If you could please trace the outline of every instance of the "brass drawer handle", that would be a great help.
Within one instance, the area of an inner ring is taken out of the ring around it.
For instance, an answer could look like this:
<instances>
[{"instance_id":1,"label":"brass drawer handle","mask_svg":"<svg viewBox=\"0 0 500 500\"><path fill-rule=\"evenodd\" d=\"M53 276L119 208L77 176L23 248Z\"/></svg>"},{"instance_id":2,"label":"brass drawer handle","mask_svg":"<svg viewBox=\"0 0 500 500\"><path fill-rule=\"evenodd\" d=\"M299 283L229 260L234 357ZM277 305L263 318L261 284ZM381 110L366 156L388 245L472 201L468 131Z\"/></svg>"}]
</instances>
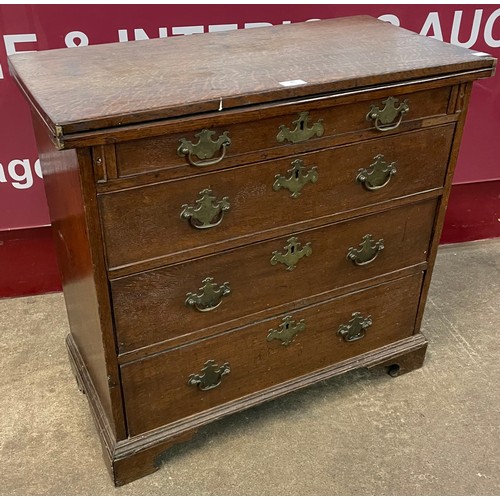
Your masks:
<instances>
[{"instance_id":1,"label":"brass drawer handle","mask_svg":"<svg viewBox=\"0 0 500 500\"><path fill-rule=\"evenodd\" d=\"M306 320L302 319L298 322L292 319L292 316L289 315L285 316L280 324L278 329L270 329L266 339L269 341L275 340L280 340L282 345L287 346L292 342L297 334L305 330L305 321Z\"/></svg>"},{"instance_id":2,"label":"brass drawer handle","mask_svg":"<svg viewBox=\"0 0 500 500\"><path fill-rule=\"evenodd\" d=\"M206 391L218 387L221 383L222 377L230 373L230 366L228 362L226 362L220 366L217 365L214 360L206 360L200 374L191 374L188 379L188 385L197 385L199 390Z\"/></svg>"},{"instance_id":3,"label":"brass drawer handle","mask_svg":"<svg viewBox=\"0 0 500 500\"><path fill-rule=\"evenodd\" d=\"M185 204L181 206L182 210L180 214L181 219L186 219L190 221L191 225L197 229L205 229L218 226L222 221L224 213L229 210L230 206L228 197L223 197L220 201L216 201L216 197L212 195L212 190L207 188L200 192L201 198L196 201L196 205L192 206Z\"/></svg>"},{"instance_id":4,"label":"brass drawer handle","mask_svg":"<svg viewBox=\"0 0 500 500\"><path fill-rule=\"evenodd\" d=\"M384 159L384 155L380 154L374 157L375 162L369 165L370 170L363 168L359 169L356 179L356 183L362 183L367 190L374 191L378 190L386 186L390 181L392 176L396 174L397 170L396 169L395 162L388 164Z\"/></svg>"},{"instance_id":5,"label":"brass drawer handle","mask_svg":"<svg viewBox=\"0 0 500 500\"><path fill-rule=\"evenodd\" d=\"M406 99L400 103L398 99L391 96L382 102L385 108L381 109L375 105L371 105L370 110L365 118L369 121L374 120L374 125L377 130L382 131L387 131L396 129L400 124L403 118L404 114L408 113L410 109ZM397 123L393 123L398 116L399 116Z\"/></svg>"},{"instance_id":6,"label":"brass drawer handle","mask_svg":"<svg viewBox=\"0 0 500 500\"><path fill-rule=\"evenodd\" d=\"M287 126L283 125L279 126L280 131L277 135L277 141L281 143L286 140L292 143L298 143L309 139L316 135L317 137L321 137L324 133L323 120L319 120L310 127L308 127L309 116L309 112L300 112L298 119L292 122L295 126L295 130L290 130Z\"/></svg>"},{"instance_id":7,"label":"brass drawer handle","mask_svg":"<svg viewBox=\"0 0 500 500\"><path fill-rule=\"evenodd\" d=\"M206 277L202 282L203 286L199 289L200 293L187 292L185 303L187 306L191 306L202 312L206 312L216 309L222 302L222 298L230 294L231 290L228 282L225 282L220 286L214 283L214 278L210 277Z\"/></svg>"},{"instance_id":8,"label":"brass drawer handle","mask_svg":"<svg viewBox=\"0 0 500 500\"><path fill-rule=\"evenodd\" d=\"M366 234L363 238L359 249L352 247L349 248L346 258L351 261L355 264L359 266L367 265L375 260L380 252L384 249L384 240L382 239L376 241L373 239L371 234Z\"/></svg>"},{"instance_id":9,"label":"brass drawer handle","mask_svg":"<svg viewBox=\"0 0 500 500\"><path fill-rule=\"evenodd\" d=\"M352 314L352 318L348 324L341 324L337 332L337 333L343 337L345 341L352 342L360 339L364 337L366 333L366 329L372 325L372 321L371 316L364 317L360 312L356 312Z\"/></svg>"},{"instance_id":10,"label":"brass drawer handle","mask_svg":"<svg viewBox=\"0 0 500 500\"><path fill-rule=\"evenodd\" d=\"M195 135L200 140L195 144L184 138L179 139L180 144L177 150L178 155L182 157L187 156L187 159L190 164L197 167L202 167L214 165L220 162L225 156L227 147L231 145L231 141L228 135L230 133L226 131L213 142L212 137L216 132L204 128L203 130ZM214 155L214 154L222 148L222 154L217 158L211 159ZM200 160L208 160L206 161L195 161L192 156L196 156Z\"/></svg>"},{"instance_id":11,"label":"brass drawer handle","mask_svg":"<svg viewBox=\"0 0 500 500\"><path fill-rule=\"evenodd\" d=\"M291 197L295 199L299 197L301 189L308 183L316 183L318 179L318 174L315 166L308 170L307 170L302 159L297 159L291 162L292 168L287 171L288 177L276 173L274 185L272 190L277 191L284 187L291 192Z\"/></svg>"},{"instance_id":12,"label":"brass drawer handle","mask_svg":"<svg viewBox=\"0 0 500 500\"><path fill-rule=\"evenodd\" d=\"M312 253L311 243L309 242L302 246L297 237L292 237L287 240L287 245L283 248L287 251L284 254L278 251L272 252L271 264L274 265L281 263L287 266L287 270L290 271L296 267L297 262L305 256L310 256Z\"/></svg>"}]
</instances>

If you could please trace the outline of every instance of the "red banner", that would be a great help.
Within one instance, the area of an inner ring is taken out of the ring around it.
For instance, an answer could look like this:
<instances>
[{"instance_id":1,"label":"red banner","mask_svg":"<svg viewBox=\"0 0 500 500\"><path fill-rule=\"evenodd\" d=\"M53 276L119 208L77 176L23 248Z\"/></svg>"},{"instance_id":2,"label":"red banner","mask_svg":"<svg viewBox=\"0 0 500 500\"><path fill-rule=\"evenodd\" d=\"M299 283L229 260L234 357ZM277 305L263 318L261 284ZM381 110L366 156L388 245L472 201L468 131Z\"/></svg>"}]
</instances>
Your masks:
<instances>
[{"instance_id":1,"label":"red banner","mask_svg":"<svg viewBox=\"0 0 500 500\"><path fill-rule=\"evenodd\" d=\"M17 52L72 47L77 51L79 46L161 37L182 36L197 33L237 29L247 29L257 26L282 24L362 14L375 16L426 36L430 36L478 51L500 57L500 7L490 5L38 5L0 5L0 230L41 226L50 224L36 148L32 130L29 108L8 73L7 56ZM500 169L497 162L500 132L500 109L498 76L477 82L473 92L470 112L464 135L454 183L475 182L500 178Z\"/></svg>"}]
</instances>

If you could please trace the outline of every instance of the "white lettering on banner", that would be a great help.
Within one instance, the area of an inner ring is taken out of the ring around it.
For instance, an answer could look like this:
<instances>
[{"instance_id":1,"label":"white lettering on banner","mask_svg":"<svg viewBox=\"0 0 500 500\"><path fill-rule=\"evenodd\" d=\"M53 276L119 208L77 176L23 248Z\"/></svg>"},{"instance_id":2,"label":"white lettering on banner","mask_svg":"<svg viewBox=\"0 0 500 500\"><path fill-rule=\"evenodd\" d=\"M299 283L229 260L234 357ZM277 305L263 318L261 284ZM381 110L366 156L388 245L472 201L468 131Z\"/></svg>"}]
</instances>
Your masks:
<instances>
[{"instance_id":1,"label":"white lettering on banner","mask_svg":"<svg viewBox=\"0 0 500 500\"><path fill-rule=\"evenodd\" d=\"M127 42L128 40L128 33L126 29L119 29L118 32L118 36L119 42Z\"/></svg>"},{"instance_id":2,"label":"white lettering on banner","mask_svg":"<svg viewBox=\"0 0 500 500\"><path fill-rule=\"evenodd\" d=\"M7 168L7 173L1 162L0 165L0 183L6 183L10 182L14 188L22 190L32 188L34 179L33 175L33 171L41 179L42 175L41 167L39 159L36 160L33 166L33 170L32 172L31 163L29 159L14 159L9 162ZM5 176L8 172L9 177Z\"/></svg>"},{"instance_id":3,"label":"white lettering on banner","mask_svg":"<svg viewBox=\"0 0 500 500\"><path fill-rule=\"evenodd\" d=\"M235 30L239 29L237 24L222 24L220 25L209 25L209 32L218 32Z\"/></svg>"},{"instance_id":4,"label":"white lettering on banner","mask_svg":"<svg viewBox=\"0 0 500 500\"><path fill-rule=\"evenodd\" d=\"M478 40L481 33L481 27L483 20L483 9L475 9L470 34L467 40L461 41L459 40L462 24L463 10L454 11L453 23L449 39L450 43L468 48L472 47ZM444 41L440 17L438 12L429 12L420 31L420 35L429 36ZM495 22L500 16L500 9L496 9L489 17L486 21L484 29L484 40L489 47L500 47L500 39L493 38L493 27ZM172 27L172 35L188 35L198 33L204 33L206 30L203 25L196 25L192 26L176 26ZM208 31L211 32L233 30L239 29L237 24L225 24L223 25L208 25ZM378 19L388 22L396 26L401 26L401 22L397 15L388 13L378 17ZM268 22L255 22L253 23L245 23L243 28L248 29L274 25ZM149 38L143 29L134 29L134 40L140 40ZM118 32L119 41L129 41L128 31L121 28ZM167 28L163 27L158 29L160 38L167 37ZM319 19L314 18L306 20L306 22L318 21ZM291 24L291 21L282 21L282 24Z\"/></svg>"},{"instance_id":5,"label":"white lettering on banner","mask_svg":"<svg viewBox=\"0 0 500 500\"><path fill-rule=\"evenodd\" d=\"M41 164L39 159L38 158L35 162L34 166L34 170L37 176L41 179L43 178L43 176L41 168Z\"/></svg>"},{"instance_id":6,"label":"white lettering on banner","mask_svg":"<svg viewBox=\"0 0 500 500\"><path fill-rule=\"evenodd\" d=\"M12 183L13 187L20 189L29 189L33 184L33 177L31 169L29 159L23 160L13 160L9 163L8 168L8 172L10 176L14 181L19 181ZM19 175L15 167L22 166L22 173Z\"/></svg>"},{"instance_id":7,"label":"white lettering on banner","mask_svg":"<svg viewBox=\"0 0 500 500\"><path fill-rule=\"evenodd\" d=\"M204 26L200 25L201 26L191 26L177 27L173 27L172 30L173 35L188 35L200 33L204 33Z\"/></svg>"},{"instance_id":8,"label":"white lettering on banner","mask_svg":"<svg viewBox=\"0 0 500 500\"><path fill-rule=\"evenodd\" d=\"M463 11L455 11L454 14L452 28L450 35L450 43L456 45L470 48L478 41L481 30L481 25L483 18L483 9L475 9L469 39L466 41L459 41L460 28L462 27L462 19ZM444 40L439 16L438 12L430 12L427 17L419 34L426 36L431 36L440 40ZM500 9L497 9L490 15L486 21L484 29L484 41L491 48L500 47L500 39L494 39L492 35L494 23L500 16ZM378 17L378 19L391 23L397 26L401 25L399 18L393 14L385 14ZM432 29L434 35L428 35Z\"/></svg>"},{"instance_id":9,"label":"white lettering on banner","mask_svg":"<svg viewBox=\"0 0 500 500\"><path fill-rule=\"evenodd\" d=\"M379 15L378 19L383 21L388 22L396 26L400 26L400 22L399 18L395 15L391 14L385 14L380 16Z\"/></svg>"},{"instance_id":10,"label":"white lettering on banner","mask_svg":"<svg viewBox=\"0 0 500 500\"><path fill-rule=\"evenodd\" d=\"M134 29L134 40L147 40L151 38L147 34L144 29ZM128 33L127 29L119 29L118 32L118 38L119 42L125 42L129 41ZM168 35L166 26L158 28L159 38L166 38Z\"/></svg>"},{"instance_id":11,"label":"white lettering on banner","mask_svg":"<svg viewBox=\"0 0 500 500\"><path fill-rule=\"evenodd\" d=\"M5 35L3 36L4 44L7 56L14 54L18 51L16 47L16 43L36 42L37 38L36 34L23 34ZM4 79L4 75L3 70L0 64L0 79ZM28 50L27 52L32 52L32 50Z\"/></svg>"},{"instance_id":12,"label":"white lettering on banner","mask_svg":"<svg viewBox=\"0 0 500 500\"><path fill-rule=\"evenodd\" d=\"M152 38L141 28L136 28L132 31L134 32L133 39L129 38L129 33L127 29L118 29L118 42L125 42L133 40L143 40ZM194 25L192 26L176 26L172 27L172 36L198 34L204 33L207 31L203 25ZM238 24L234 23L232 24L208 25L208 32L217 32L234 30L238 30ZM244 23L244 29L271 26L274 24L267 22L257 22L255 23ZM167 29L166 27L159 27L158 30L159 34L159 38L164 38L168 36ZM291 21L283 21L282 24L291 24ZM310 19L305 22L316 21L320 19Z\"/></svg>"},{"instance_id":13,"label":"white lettering on banner","mask_svg":"<svg viewBox=\"0 0 500 500\"><path fill-rule=\"evenodd\" d=\"M443 41L443 38L440 21L438 12L430 12L420 32L420 35L432 37L439 40ZM429 33L432 28L433 33L431 36Z\"/></svg>"},{"instance_id":14,"label":"white lettering on banner","mask_svg":"<svg viewBox=\"0 0 500 500\"><path fill-rule=\"evenodd\" d=\"M89 45L89 40L86 34L80 31L72 31L65 36L65 43L68 48L87 46Z\"/></svg>"},{"instance_id":15,"label":"white lettering on banner","mask_svg":"<svg viewBox=\"0 0 500 500\"><path fill-rule=\"evenodd\" d=\"M493 25L496 20L500 17L500 9L497 9L491 14L486 23L484 34L485 41L488 46L493 47L500 47L500 39L494 39L492 35L493 33Z\"/></svg>"},{"instance_id":16,"label":"white lettering on banner","mask_svg":"<svg viewBox=\"0 0 500 500\"><path fill-rule=\"evenodd\" d=\"M247 29L262 27L265 27L272 26L272 23L264 22L257 22L255 23L245 23L244 28Z\"/></svg>"},{"instance_id":17,"label":"white lettering on banner","mask_svg":"<svg viewBox=\"0 0 500 500\"><path fill-rule=\"evenodd\" d=\"M134 39L137 40L148 40L149 38L149 37L143 29L134 29Z\"/></svg>"},{"instance_id":18,"label":"white lettering on banner","mask_svg":"<svg viewBox=\"0 0 500 500\"><path fill-rule=\"evenodd\" d=\"M487 46L494 48L500 47L500 39L493 38L493 32L496 21L500 18L500 8L492 12L489 17L485 18L483 9L475 9L472 24L465 32L471 34L467 37L462 33L463 41L460 40L460 33L463 23L463 10L453 11L453 21L449 39L450 43L468 48L472 47L478 42L484 41ZM200 33L233 30L238 29L238 24L220 24L213 25L175 26L171 28L172 35L187 35ZM12 34L2 36L7 55L25 51L16 44L37 42L37 35L32 33ZM429 12L420 31L420 35L429 36L444 41L443 32L439 12ZM88 36L83 31L71 31L65 37L65 43L67 47L75 47L86 46L90 44ZM142 40L151 38L143 28L135 28L130 34L133 38L129 37L128 29L118 29L118 40L123 43L132 40ZM401 21L396 14L387 13L377 17L381 20L388 22L397 26L401 26ZM244 24L245 29L268 26L273 26L271 22L253 22ZM164 38L168 36L168 27L158 27L158 38ZM6 74L0 64L0 80L4 79ZM291 24L291 20L282 21L282 25ZM310 19L305 22L317 21L319 19ZM448 17L451 13L442 14ZM479 38L483 34L483 41Z\"/></svg>"},{"instance_id":19,"label":"white lettering on banner","mask_svg":"<svg viewBox=\"0 0 500 500\"><path fill-rule=\"evenodd\" d=\"M472 47L476 43L478 38L480 25L482 17L483 11L482 9L476 9L474 15L474 17L469 40L465 42L459 42L459 34L461 23L463 11L456 11L454 15L452 29L451 33L450 42L452 44L468 48Z\"/></svg>"},{"instance_id":20,"label":"white lettering on banner","mask_svg":"<svg viewBox=\"0 0 500 500\"><path fill-rule=\"evenodd\" d=\"M29 34L23 34L5 35L3 36L7 57L18 52L16 45L18 43L36 42L37 38L36 34L31 33ZM28 52L33 52L31 51L25 51Z\"/></svg>"}]
</instances>

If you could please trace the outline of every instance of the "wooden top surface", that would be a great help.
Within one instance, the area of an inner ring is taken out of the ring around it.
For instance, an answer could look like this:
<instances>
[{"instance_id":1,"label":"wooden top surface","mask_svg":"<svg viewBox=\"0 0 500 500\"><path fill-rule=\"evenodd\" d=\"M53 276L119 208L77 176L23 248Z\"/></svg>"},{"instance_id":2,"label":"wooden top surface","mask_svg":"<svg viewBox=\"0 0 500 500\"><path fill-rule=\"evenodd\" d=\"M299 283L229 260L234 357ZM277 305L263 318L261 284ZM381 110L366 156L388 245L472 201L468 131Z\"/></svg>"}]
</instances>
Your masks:
<instances>
[{"instance_id":1,"label":"wooden top surface","mask_svg":"<svg viewBox=\"0 0 500 500\"><path fill-rule=\"evenodd\" d=\"M252 29L224 32L17 54L9 58L10 71L53 133L66 134L218 110L221 104L223 109L386 83L494 67L496 60L489 56L478 56L472 51L422 36L367 16L353 17ZM302 80L304 84L284 86L279 82Z\"/></svg>"}]
</instances>

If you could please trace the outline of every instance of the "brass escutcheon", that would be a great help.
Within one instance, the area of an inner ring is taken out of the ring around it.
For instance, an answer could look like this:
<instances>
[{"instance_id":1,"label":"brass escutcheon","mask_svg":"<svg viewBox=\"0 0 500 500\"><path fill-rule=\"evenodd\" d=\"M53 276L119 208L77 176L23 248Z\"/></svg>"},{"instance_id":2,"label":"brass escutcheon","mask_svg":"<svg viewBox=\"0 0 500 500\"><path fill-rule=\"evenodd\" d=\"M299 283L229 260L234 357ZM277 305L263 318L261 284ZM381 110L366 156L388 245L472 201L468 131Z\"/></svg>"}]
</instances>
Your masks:
<instances>
[{"instance_id":1,"label":"brass escutcheon","mask_svg":"<svg viewBox=\"0 0 500 500\"><path fill-rule=\"evenodd\" d=\"M286 140L292 143L298 143L309 139L316 135L317 137L321 137L324 133L323 120L319 120L310 127L308 127L309 116L309 112L300 112L298 119L292 122L295 126L295 130L290 130L287 126L283 125L279 126L280 131L277 135L277 141L281 143Z\"/></svg>"},{"instance_id":2,"label":"brass escutcheon","mask_svg":"<svg viewBox=\"0 0 500 500\"><path fill-rule=\"evenodd\" d=\"M395 129L400 125L404 114L408 113L410 109L406 99L400 103L398 99L391 96L382 102L385 108L381 109L375 105L371 105L370 110L365 118L369 121L374 121L375 128L380 131L387 131ZM399 115L399 119L395 124L394 122Z\"/></svg>"},{"instance_id":3,"label":"brass escutcheon","mask_svg":"<svg viewBox=\"0 0 500 500\"><path fill-rule=\"evenodd\" d=\"M266 339L269 341L275 340L280 340L282 345L288 346L294 339L297 334L305 330L305 320L303 319L297 322L298 321L293 320L291 315L285 316L280 324L278 329L270 329Z\"/></svg>"},{"instance_id":4,"label":"brass escutcheon","mask_svg":"<svg viewBox=\"0 0 500 500\"><path fill-rule=\"evenodd\" d=\"M315 166L308 170L307 170L302 159L297 159L291 162L292 168L287 171L288 177L278 174L276 174L272 190L277 191L284 187L291 192L291 197L295 199L299 197L301 189L308 183L316 183L318 179L318 174Z\"/></svg>"},{"instance_id":5,"label":"brass escutcheon","mask_svg":"<svg viewBox=\"0 0 500 500\"><path fill-rule=\"evenodd\" d=\"M206 129L205 128L194 136L200 140L195 144L182 137L179 141L180 144L177 150L178 155L182 157L186 156L189 163L194 166L201 167L213 165L221 161L224 157L226 152L226 148L231 145L231 141L228 135L230 133L226 131L215 141L211 137L217 132ZM223 149L221 155L215 159L211 159L219 149ZM192 156L196 156L200 160L205 160L210 159L207 161L195 161Z\"/></svg>"},{"instance_id":6,"label":"brass escutcheon","mask_svg":"<svg viewBox=\"0 0 500 500\"><path fill-rule=\"evenodd\" d=\"M191 306L202 312L208 312L218 307L222 302L222 298L230 294L231 290L228 282L225 282L220 286L214 283L214 278L211 277L207 277L201 281L203 286L199 289L200 293L187 292L185 303L187 306Z\"/></svg>"},{"instance_id":7,"label":"brass escutcheon","mask_svg":"<svg viewBox=\"0 0 500 500\"><path fill-rule=\"evenodd\" d=\"M355 265L361 266L366 265L374 261L380 252L380 251L384 249L384 240L382 239L376 241L373 239L371 234L366 234L363 238L361 243L358 249L350 247L346 256L347 259L352 261Z\"/></svg>"},{"instance_id":8,"label":"brass escutcheon","mask_svg":"<svg viewBox=\"0 0 500 500\"><path fill-rule=\"evenodd\" d=\"M190 206L186 204L182 205L182 210L180 214L181 219L186 219L190 221L191 225L197 229L205 229L217 226L221 223L224 213L229 210L230 206L228 197L223 197L220 201L216 201L216 197L212 195L212 190L207 188L200 192L201 198L196 201L196 206Z\"/></svg>"},{"instance_id":9,"label":"brass escutcheon","mask_svg":"<svg viewBox=\"0 0 500 500\"><path fill-rule=\"evenodd\" d=\"M392 176L397 173L395 161L389 164L384 160L384 155L380 154L374 157L375 162L370 165L371 171L364 168L359 169L356 179L356 183L362 183L367 190L374 191L378 190L386 186L390 181Z\"/></svg>"},{"instance_id":10,"label":"brass escutcheon","mask_svg":"<svg viewBox=\"0 0 500 500\"><path fill-rule=\"evenodd\" d=\"M287 245L283 248L287 251L284 254L278 251L272 252L271 264L274 265L281 263L287 266L287 270L290 271L294 269L298 261L305 256L310 256L312 253L311 243L309 242L302 246L297 237L292 237L287 240Z\"/></svg>"},{"instance_id":11,"label":"brass escutcheon","mask_svg":"<svg viewBox=\"0 0 500 500\"><path fill-rule=\"evenodd\" d=\"M206 360L200 374L191 374L188 379L188 385L197 385L200 390L205 391L215 388L220 385L222 377L230 373L230 366L228 362L225 363L220 366L217 365L214 360Z\"/></svg>"},{"instance_id":12,"label":"brass escutcheon","mask_svg":"<svg viewBox=\"0 0 500 500\"><path fill-rule=\"evenodd\" d=\"M352 318L348 324L344 324L339 327L337 333L343 337L345 341L350 342L358 340L364 337L366 333L366 329L372 325L372 321L371 316L363 317L360 312L356 312L352 314Z\"/></svg>"}]
</instances>

